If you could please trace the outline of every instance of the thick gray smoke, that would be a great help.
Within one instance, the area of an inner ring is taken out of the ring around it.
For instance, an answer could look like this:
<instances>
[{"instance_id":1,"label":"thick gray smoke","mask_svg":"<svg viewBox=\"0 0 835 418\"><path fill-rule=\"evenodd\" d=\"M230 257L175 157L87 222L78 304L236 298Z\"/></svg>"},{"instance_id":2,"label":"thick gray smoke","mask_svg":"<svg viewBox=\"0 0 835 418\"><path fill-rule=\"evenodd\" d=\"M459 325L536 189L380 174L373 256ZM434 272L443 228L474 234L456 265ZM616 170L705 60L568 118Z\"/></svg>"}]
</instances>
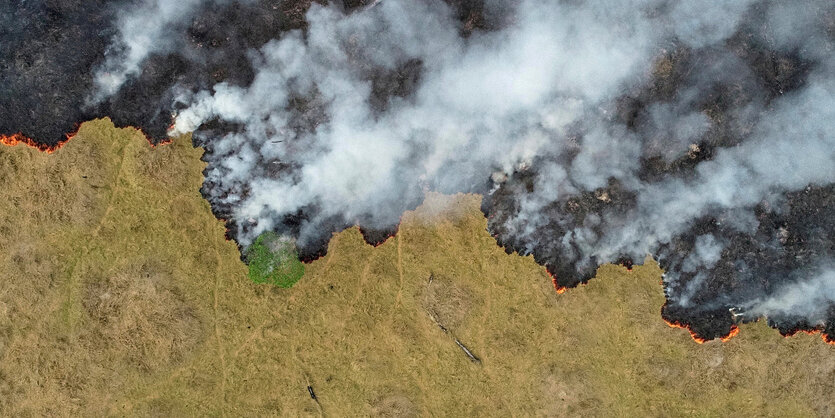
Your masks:
<instances>
[{"instance_id":1,"label":"thick gray smoke","mask_svg":"<svg viewBox=\"0 0 835 418\"><path fill-rule=\"evenodd\" d=\"M814 325L821 326L828 320L830 314L827 309L835 299L835 270L830 266L810 269L805 277L797 283L779 290L772 296L765 298L752 300L745 308L754 316L767 316L776 313L803 317Z\"/></svg>"},{"instance_id":2,"label":"thick gray smoke","mask_svg":"<svg viewBox=\"0 0 835 418\"><path fill-rule=\"evenodd\" d=\"M831 67L824 66L821 73L810 74L807 88L780 98L771 109L763 110L748 139L735 147L719 149L713 159L699 164L693 177L689 179L670 179L656 183L639 185L636 189L638 193L638 204L621 228L609 231L601 246L593 249L603 259L610 259L619 253L629 252L637 256L651 252L660 243L666 243L689 226L690 222L710 212L749 208L782 192L798 190L810 185L826 185L835 181L835 134L833 130L835 118L835 81ZM729 219L745 232L753 232L751 219L742 215L737 219ZM707 261L716 257L703 257Z\"/></svg>"},{"instance_id":3,"label":"thick gray smoke","mask_svg":"<svg viewBox=\"0 0 835 418\"><path fill-rule=\"evenodd\" d=\"M258 73L254 82L246 88L218 85L213 90L183 99L192 105L178 115L175 133L191 131L212 118L244 125L242 130L211 141L219 161L209 172L210 180L218 184L217 196L238 208L237 218L258 225L239 237L245 244L260 232L274 227L274 220L308 205L320 206L322 217L339 216L352 223L361 218L375 227L395 224L403 210L400 203L421 198L424 186L445 192L468 191L481 186L495 169L510 172L539 154L560 151L570 125L598 112L597 106L610 100L623 84L643 75L651 57L651 29L641 17L643 10L624 4L620 10L551 6L530 2L517 8L512 26L500 32L480 34L463 40L449 10L440 2L385 1L370 10L345 16L334 8L314 5L308 14L309 33L292 32L252 53ZM392 71L410 62L420 62L418 87L407 97L391 97L382 111L372 106L368 69ZM313 131L300 134L292 126L296 99L312 97L323 118ZM269 164L299 166L292 176L268 176Z\"/></svg>"},{"instance_id":4,"label":"thick gray smoke","mask_svg":"<svg viewBox=\"0 0 835 418\"><path fill-rule=\"evenodd\" d=\"M426 191L484 193L490 202L491 228L503 242L521 253L532 253L552 271L574 269L580 281L599 264L623 257L674 254L679 241L689 241L688 253L675 257L665 279L671 303L683 308L707 303L697 297L733 250L733 233L756 235L761 223L760 208L769 207L777 215L787 193L835 183L835 8L830 1L777 2L746 0L521 1L511 6L486 3L484 14L492 19L491 30L466 31L449 6L440 1L385 0L349 13L335 6L312 5L306 15L307 29L291 31L249 52L255 78L247 85L221 82L204 91L182 84L175 87L179 110L172 134L192 132L207 149L206 194L234 220L236 238L244 247L265 230L292 234L302 246L339 224L390 230L403 212L418 203ZM792 314L820 322L835 299L832 270L823 268L817 274L793 276L793 286L712 299L714 305L746 308L751 315ZM165 32L192 13L199 1L155 4L162 17L144 34L129 24L119 33L128 53L111 55L96 82L101 92L110 93L135 72L152 49L164 44ZM691 232L706 217L724 222L715 232ZM821 266L833 265L831 249L804 262ZM143 17L141 13L123 18L129 23Z\"/></svg>"},{"instance_id":5,"label":"thick gray smoke","mask_svg":"<svg viewBox=\"0 0 835 418\"><path fill-rule=\"evenodd\" d=\"M400 202L421 196L421 185L447 192L476 189L495 169L509 173L540 155L565 153L573 146L568 128L579 123L590 130L572 168L572 187L594 188L604 184L607 178L631 176L637 168L642 145L604 120L610 102L628 86L641 83L647 76L659 46L677 36L700 45L721 40L721 34L729 34L745 8L740 1L719 11L710 4L678 3L669 7L669 15L651 16L661 3L644 1L581 4L526 1L513 10L513 23L503 30L462 39L457 23L442 2L393 1L346 17L334 7L313 6L308 14L309 33L293 32L252 52L258 73L252 85L244 88L221 84L183 100L191 105L177 117L175 133L192 131L211 118L245 125L243 130L212 141L214 152L224 156L209 172L225 201L238 207L237 217L258 225L239 238L245 243L261 232L275 227L272 221L312 203L322 208L321 216L341 216L349 221L370 216L369 222L388 224L400 218ZM393 70L411 61L420 61L420 84L408 98L394 98L382 113L373 108L369 98L372 88L363 69ZM325 115L315 131L299 136L291 126L294 99L313 96ZM269 163L300 165L297 175L272 178L265 173ZM698 131L705 117L690 114L677 121L676 131ZM680 28L674 23L686 15L690 24Z\"/></svg>"}]
</instances>

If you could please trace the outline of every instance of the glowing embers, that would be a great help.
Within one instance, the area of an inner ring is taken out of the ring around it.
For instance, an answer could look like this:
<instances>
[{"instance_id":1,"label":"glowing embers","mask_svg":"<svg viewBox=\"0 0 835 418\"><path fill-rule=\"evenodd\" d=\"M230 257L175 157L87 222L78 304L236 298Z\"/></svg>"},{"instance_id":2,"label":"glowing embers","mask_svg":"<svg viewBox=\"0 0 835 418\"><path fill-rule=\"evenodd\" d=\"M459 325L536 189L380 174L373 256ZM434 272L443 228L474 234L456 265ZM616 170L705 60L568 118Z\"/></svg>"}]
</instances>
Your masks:
<instances>
[{"instance_id":1,"label":"glowing embers","mask_svg":"<svg viewBox=\"0 0 835 418\"><path fill-rule=\"evenodd\" d=\"M550 268L546 266L546 271L550 278L555 290L557 294L563 294L570 288L575 288L581 285L586 285L588 282L588 280L582 280L573 284L566 286L559 283L556 273L551 272ZM632 260L628 258L621 258L616 264L624 268L626 273L631 273L634 266L634 264Z\"/></svg>"},{"instance_id":2,"label":"glowing embers","mask_svg":"<svg viewBox=\"0 0 835 418\"><path fill-rule=\"evenodd\" d=\"M626 268L627 272L631 272L634 266L634 263L632 259L628 257L620 257L615 264L617 264L625 268Z\"/></svg>"},{"instance_id":3,"label":"glowing embers","mask_svg":"<svg viewBox=\"0 0 835 418\"><path fill-rule=\"evenodd\" d=\"M692 330L685 324L681 323L677 321L669 321L662 317L666 324L672 328L677 328L684 329L688 331L692 339L699 344L703 344L709 340L700 337L697 333ZM730 333L727 338L731 337ZM721 340L726 341L724 338ZM733 327L732 332L733 334Z\"/></svg>"},{"instance_id":4,"label":"glowing embers","mask_svg":"<svg viewBox=\"0 0 835 418\"><path fill-rule=\"evenodd\" d=\"M737 325L733 325L729 334L723 337L719 337L722 342L726 342L728 341L735 336L739 334L740 330Z\"/></svg>"},{"instance_id":5,"label":"glowing embers","mask_svg":"<svg viewBox=\"0 0 835 418\"><path fill-rule=\"evenodd\" d=\"M0 135L0 144L7 146L14 146L22 144L48 154L52 154L63 146L77 135L80 128L80 124L76 124L76 129L71 133L66 134L64 139L53 145L38 142L20 133L9 135ZM172 143L172 138L167 138L157 141L154 140L139 129L133 128L140 131L145 139L152 148Z\"/></svg>"},{"instance_id":6,"label":"glowing embers","mask_svg":"<svg viewBox=\"0 0 835 418\"><path fill-rule=\"evenodd\" d=\"M546 269L547 272L551 278L551 280L557 294L562 294L566 292L568 289L564 286L559 285L557 279L556 275L552 273Z\"/></svg>"},{"instance_id":7,"label":"glowing embers","mask_svg":"<svg viewBox=\"0 0 835 418\"><path fill-rule=\"evenodd\" d=\"M835 337L832 336L824 332L823 328L816 328L814 329L796 329L785 333L781 332L781 333L785 338L789 338L799 333L804 333L810 335L814 335L819 334L824 342L830 345L835 345Z\"/></svg>"},{"instance_id":8,"label":"glowing embers","mask_svg":"<svg viewBox=\"0 0 835 418\"><path fill-rule=\"evenodd\" d=\"M50 145L39 143L19 133L8 136L4 135L0 135L0 144L8 146L15 146L19 144L23 144L27 146L49 154L53 153L76 135L76 133L68 134L66 135L66 139L60 141L54 145Z\"/></svg>"},{"instance_id":9,"label":"glowing embers","mask_svg":"<svg viewBox=\"0 0 835 418\"><path fill-rule=\"evenodd\" d=\"M799 333L804 333L810 335L820 335L822 340L829 345L835 345L835 339L826 333L825 333L823 328L815 328L813 329L794 329L787 332L780 332L783 337L789 338ZM701 337L686 324L676 321L671 321L662 317L667 325L673 328L678 328L687 330L694 341L700 344L710 341L710 340ZM740 333L740 328L736 325L732 325L728 334L724 336L720 336L719 339L722 342L727 342Z\"/></svg>"}]
</instances>

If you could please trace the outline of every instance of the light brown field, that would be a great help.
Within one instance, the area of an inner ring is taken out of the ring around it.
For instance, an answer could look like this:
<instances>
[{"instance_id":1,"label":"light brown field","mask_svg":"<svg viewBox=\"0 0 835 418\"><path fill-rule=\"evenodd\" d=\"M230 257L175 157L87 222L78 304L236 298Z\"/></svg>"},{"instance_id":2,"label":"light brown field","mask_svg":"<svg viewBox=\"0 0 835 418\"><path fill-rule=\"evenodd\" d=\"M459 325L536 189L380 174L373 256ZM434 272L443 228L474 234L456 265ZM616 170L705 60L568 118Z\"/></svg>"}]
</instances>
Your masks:
<instances>
[{"instance_id":1,"label":"light brown field","mask_svg":"<svg viewBox=\"0 0 835 418\"><path fill-rule=\"evenodd\" d=\"M376 249L365 244L356 228L333 236L328 256L307 266L306 276L291 290L251 284L233 243L224 240L223 229L199 194L203 164L187 137L153 150L135 129L115 129L107 119L84 124L76 138L50 156L23 146L0 147L0 369L0 416L76 415L219 415L223 416L304 415L354 416L471 415L829 416L835 414L835 348L808 334L786 339L761 323L743 325L741 334L726 343L695 344L684 330L669 328L659 317L663 299L659 268L651 260L629 272L617 266L603 266L589 284L557 296L544 269L527 257L505 254L485 230L486 222L478 210L479 196L428 196L426 205L405 215L398 235ZM472 363L455 342L456 338L482 361ZM317 391L318 405L307 394L308 383Z\"/></svg>"}]
</instances>

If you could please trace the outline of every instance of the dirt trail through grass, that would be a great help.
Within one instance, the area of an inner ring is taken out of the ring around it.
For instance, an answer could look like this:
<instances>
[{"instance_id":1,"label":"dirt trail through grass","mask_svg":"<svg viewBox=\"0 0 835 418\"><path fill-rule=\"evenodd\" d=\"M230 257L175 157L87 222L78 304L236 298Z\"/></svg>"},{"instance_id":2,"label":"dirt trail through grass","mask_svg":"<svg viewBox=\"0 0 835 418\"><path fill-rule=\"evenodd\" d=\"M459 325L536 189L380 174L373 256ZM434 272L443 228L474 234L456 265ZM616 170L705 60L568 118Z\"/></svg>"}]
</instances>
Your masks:
<instances>
[{"instance_id":1,"label":"dirt trail through grass","mask_svg":"<svg viewBox=\"0 0 835 418\"><path fill-rule=\"evenodd\" d=\"M617 266L603 266L588 285L557 295L544 270L530 258L505 254L487 232L477 196L428 194L426 205L404 215L398 236L375 248L366 245L356 227L334 236L328 256L307 266L304 278L289 289L251 283L234 243L224 240L224 231L199 193L204 165L187 137L152 150L139 132L102 120L83 124L76 138L50 156L22 146L0 148L0 270L0 415L186 416L199 415L264 416L452 415L457 416L545 415L550 416L726 416L729 410L740 416L830 416L835 414L835 348L808 334L785 339L762 323L742 324L740 335L726 343L695 344L684 330L669 328L658 315L665 298L659 283L661 271L651 260L629 272ZM453 340L457 339L482 361L473 363ZM443 332L427 312L432 312L450 333ZM318 402L312 400L306 386L315 390ZM68 322L65 307L75 312Z\"/></svg>"}]
</instances>

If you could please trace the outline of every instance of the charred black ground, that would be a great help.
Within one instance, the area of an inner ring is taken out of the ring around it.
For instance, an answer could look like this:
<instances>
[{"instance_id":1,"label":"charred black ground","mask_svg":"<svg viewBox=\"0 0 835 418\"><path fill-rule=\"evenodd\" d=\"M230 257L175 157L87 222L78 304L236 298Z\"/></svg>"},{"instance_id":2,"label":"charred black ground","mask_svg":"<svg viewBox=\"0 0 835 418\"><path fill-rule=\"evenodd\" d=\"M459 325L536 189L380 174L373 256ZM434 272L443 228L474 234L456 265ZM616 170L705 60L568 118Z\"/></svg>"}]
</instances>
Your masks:
<instances>
[{"instance_id":1,"label":"charred black ground","mask_svg":"<svg viewBox=\"0 0 835 418\"><path fill-rule=\"evenodd\" d=\"M734 304L757 297L768 296L794 286L805 277L813 274L814 260L830 259L835 251L835 223L835 185L824 187L809 187L802 191L786 194L777 207L765 204L759 205L756 209L759 225L755 234L745 234L727 226L722 215L700 220L688 232L660 251L662 263L670 270L679 271L687 255L693 252L697 236L709 234L730 243L722 252L720 260L710 270L682 273L677 285L684 289L696 279L704 282L686 306L667 304L661 314L671 322L688 323L693 331L703 338L710 339L726 335L737 320L754 320L757 316L746 315L746 307ZM769 322L786 335L800 330L831 329L835 319L832 315L834 305L820 307L828 319L823 326L811 324L804 318L789 314L770 314ZM667 297L675 301L676 294Z\"/></svg>"},{"instance_id":2,"label":"charred black ground","mask_svg":"<svg viewBox=\"0 0 835 418\"><path fill-rule=\"evenodd\" d=\"M2 97L0 104L0 135L22 134L39 142L54 145L76 130L78 123L103 115L106 109L86 109L83 105L84 99L92 87L92 69L101 58L115 32L112 28L113 10L108 4L113 3L115 8L126 2L93 1L84 3L77 1L20 1L5 2L0 11L0 90Z\"/></svg>"},{"instance_id":3,"label":"charred black ground","mask_svg":"<svg viewBox=\"0 0 835 418\"><path fill-rule=\"evenodd\" d=\"M462 190L484 194L482 209L488 220L488 230L508 253L531 254L555 276L558 286L573 287L592 279L599 264L616 262L631 266L635 254L586 255L590 244L603 245L608 231L629 226L643 190L671 179L696 180L700 163L713 160L720 150L736 147L748 140L760 117L782 98L807 88L810 74L824 67L804 52L804 46L777 46L763 29L772 3L764 0L750 7L733 35L718 44L694 47L674 38L658 52L649 80L621 93L612 110L599 122L620 129L614 134L637 139L642 149L636 177L609 178L601 188L558 193L559 197L541 206L534 223L524 215L525 200L542 192L547 166L572 166L586 142L586 127L573 126L562 140L568 145L561 153L539 155L510 175L484 178ZM227 1L199 8L169 40L174 47L147 55L137 76L131 77L114 93L101 100L91 100L95 72L112 53L119 14L144 2L136 0L82 2L73 0L12 1L0 9L0 137L19 133L43 144L54 145L73 132L82 121L108 116L119 126L138 126L155 142L164 141L178 111L188 106L182 99L218 85L250 86L258 73L250 53L294 29L307 29L306 13L313 1ZM700 338L709 340L730 334L735 323L759 318L753 303L776 298L823 267L817 264L835 259L835 185L809 184L804 190L779 193L743 210L752 213L756 224L749 230L739 227L740 210L714 210L687 225L686 232L650 249L668 273L665 283L668 301L661 314L670 322L687 326ZM403 181L409 188L384 217L370 213L347 217L330 214L315 201L276 221L271 230L298 238L300 259L310 261L325 255L331 234L358 224L367 243L378 245L397 232L400 213L420 205L421 181ZM386 67L371 65L359 55L352 65L369 86L368 105L381 119L389 109L411 100L424 81L425 61L406 58ZM329 121L326 93L293 97L286 111L290 116L282 141L297 141L300 152L310 145L303 140ZM514 24L514 15L476 0L446 0L464 40ZM689 142L685 154L670 148L656 118L659 105L669 106L673 112L706 115L710 127ZM819 320L789 312L768 311L768 322L785 335L805 330L822 331L829 340L835 338L835 307L828 300L816 308ZM236 219L237 201L225 199L230 192L208 174L202 190L217 217L226 220L231 239L237 239L257 228L257 220ZM194 133L195 144L206 148L205 161L235 161L237 149L217 147L216 138L245 131L246 126L217 118L201 124ZM259 156L252 171L259 179L298 178L303 168L295 163ZM704 248L722 243L718 259L694 269L692 261ZM377 4L371 0L351 0L340 4L345 14L360 12ZM835 45L835 5L821 11L830 21L824 40ZM233 192L247 198L250 192L246 184Z\"/></svg>"},{"instance_id":4,"label":"charred black ground","mask_svg":"<svg viewBox=\"0 0 835 418\"><path fill-rule=\"evenodd\" d=\"M102 63L117 32L115 26L119 12L143 2L138 0L97 1L55 0L24 1L14 0L0 9L0 89L5 97L0 103L0 135L22 134L38 142L53 145L75 130L80 122L100 117L110 117L117 126L133 126L141 128L154 142L164 140L177 106L171 87L177 85L196 91L223 81L242 86L251 82L254 73L247 56L247 50L260 46L288 30L305 27L304 14L311 1L253 1L245 7L229 4L208 8L195 16L177 40L178 53L151 54L143 64L139 77L130 79L115 95L98 104L90 104L88 99L93 87L94 69Z\"/></svg>"},{"instance_id":5,"label":"charred black ground","mask_svg":"<svg viewBox=\"0 0 835 418\"><path fill-rule=\"evenodd\" d=\"M674 286L667 286L668 302L661 313L667 321L688 327L698 339L709 340L730 335L735 323L758 318L746 314L741 302L767 297L797 283L812 273L809 265L817 260L831 260L835 249L835 212L832 208L835 191L832 185L824 187L810 185L804 191L781 195L779 209L764 202L752 208L759 224L754 233L742 232L722 219L735 215L721 212L698 220L686 232L660 248L656 254L663 268L675 274ZM752 122L741 115L752 102L767 108L774 99L803 87L808 73L815 63L801 59L797 53L772 50L753 26L745 26L721 48L696 49L672 45L670 51L659 58L651 82L643 88L618 100L617 119L642 138L645 149L653 149L658 139L644 129L648 124L647 108L653 104L675 102L688 87L701 86L697 98L690 103L693 109L708 114L713 123L710 129L692 144L687 154L669 162L659 155L642 158L639 174L641 181L652 183L673 177L692 178L699 163L712 159L716 149L735 146L747 138ZM518 214L521 197L534 192L538 167L547 161L540 160L494 185L494 191L484 198L482 210L488 218L488 228L508 253L532 254L537 262L547 267L559 286L572 288L593 278L598 264L614 262L629 266L634 261L627 255L606 259L592 258L591 262L577 263L579 250L572 240L559 241L579 226L589 226L594 233L603 236L601 229L629 221L620 215L635 207L635 195L612 179L606 187L557 200L545 207L547 223L538 227L533 240L508 229L508 220ZM685 259L694 252L696 237L709 234L727 242L716 265L708 270L680 273ZM814 324L800 316L771 314L768 321L784 335L813 330L821 331L831 340L830 332L835 326L835 308L829 303L826 322ZM748 71L731 70L728 61L743 61ZM683 303L680 297L692 283L693 298ZM608 223L587 223L590 213L597 219L610 219ZM567 165L571 161L557 161Z\"/></svg>"}]
</instances>

